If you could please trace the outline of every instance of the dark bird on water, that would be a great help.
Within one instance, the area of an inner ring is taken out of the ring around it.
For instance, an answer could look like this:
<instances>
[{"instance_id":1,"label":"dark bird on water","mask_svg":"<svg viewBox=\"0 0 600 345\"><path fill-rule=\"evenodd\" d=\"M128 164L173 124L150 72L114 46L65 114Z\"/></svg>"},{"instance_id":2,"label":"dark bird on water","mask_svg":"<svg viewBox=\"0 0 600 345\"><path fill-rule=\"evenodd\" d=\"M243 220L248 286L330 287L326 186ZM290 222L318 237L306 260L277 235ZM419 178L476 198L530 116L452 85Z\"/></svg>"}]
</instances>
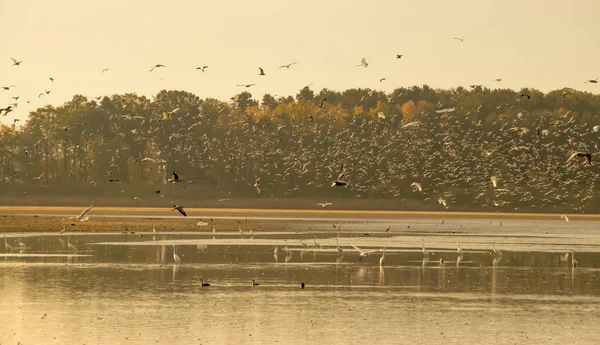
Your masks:
<instances>
[{"instance_id":1,"label":"dark bird on water","mask_svg":"<svg viewBox=\"0 0 600 345\"><path fill-rule=\"evenodd\" d=\"M260 284L261 283L256 283L254 279L252 281L252 287L259 286Z\"/></svg>"},{"instance_id":2,"label":"dark bird on water","mask_svg":"<svg viewBox=\"0 0 600 345\"><path fill-rule=\"evenodd\" d=\"M211 284L209 283L204 283L203 279L199 280L201 281L201 286L204 287L211 286Z\"/></svg>"},{"instance_id":3,"label":"dark bird on water","mask_svg":"<svg viewBox=\"0 0 600 345\"><path fill-rule=\"evenodd\" d=\"M185 217L187 217L187 215L185 211L182 206L176 205L174 202L173 205L173 209L170 211L177 210Z\"/></svg>"}]
</instances>

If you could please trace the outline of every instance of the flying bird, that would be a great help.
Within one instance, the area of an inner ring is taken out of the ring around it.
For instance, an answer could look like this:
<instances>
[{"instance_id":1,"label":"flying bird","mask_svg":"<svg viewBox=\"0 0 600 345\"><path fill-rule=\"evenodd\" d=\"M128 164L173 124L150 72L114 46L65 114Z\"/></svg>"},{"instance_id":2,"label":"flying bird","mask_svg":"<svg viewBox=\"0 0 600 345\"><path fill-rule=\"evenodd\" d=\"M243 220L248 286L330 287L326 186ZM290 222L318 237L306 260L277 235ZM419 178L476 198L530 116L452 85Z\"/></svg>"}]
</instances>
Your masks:
<instances>
[{"instance_id":1,"label":"flying bird","mask_svg":"<svg viewBox=\"0 0 600 345\"><path fill-rule=\"evenodd\" d=\"M333 205L333 203L327 202L323 202L321 203L317 203L317 205L322 207L323 208L327 207L328 206Z\"/></svg>"},{"instance_id":2,"label":"flying bird","mask_svg":"<svg viewBox=\"0 0 600 345\"><path fill-rule=\"evenodd\" d=\"M109 68L106 68L102 70L102 73L104 73L110 70Z\"/></svg>"},{"instance_id":3,"label":"flying bird","mask_svg":"<svg viewBox=\"0 0 600 345\"><path fill-rule=\"evenodd\" d=\"M78 220L82 222L89 220L89 216L85 215L93 208L94 205L92 205L86 209L77 216L68 218L71 219Z\"/></svg>"},{"instance_id":4,"label":"flying bird","mask_svg":"<svg viewBox=\"0 0 600 345\"><path fill-rule=\"evenodd\" d=\"M266 74L264 72L263 68L259 67L258 66L259 70L259 75L261 76L265 76Z\"/></svg>"},{"instance_id":5,"label":"flying bird","mask_svg":"<svg viewBox=\"0 0 600 345\"><path fill-rule=\"evenodd\" d=\"M422 191L422 187L420 183L414 182L411 184L411 188L412 186L414 191L420 191L418 192Z\"/></svg>"},{"instance_id":6,"label":"flying bird","mask_svg":"<svg viewBox=\"0 0 600 345\"><path fill-rule=\"evenodd\" d=\"M161 64L157 64L155 65L148 71L151 72L155 69L158 68L163 68L167 66Z\"/></svg>"},{"instance_id":7,"label":"flying bird","mask_svg":"<svg viewBox=\"0 0 600 345\"><path fill-rule=\"evenodd\" d=\"M399 59L400 59L404 56L401 54L396 54L396 58Z\"/></svg>"},{"instance_id":8,"label":"flying bird","mask_svg":"<svg viewBox=\"0 0 600 345\"><path fill-rule=\"evenodd\" d=\"M523 97L527 97L527 99L530 99L531 97L529 94L523 93L519 96L522 98Z\"/></svg>"},{"instance_id":9,"label":"flying bird","mask_svg":"<svg viewBox=\"0 0 600 345\"><path fill-rule=\"evenodd\" d=\"M598 77L594 79L590 79L583 83L593 83L595 84L599 82L599 78ZM14 59L13 60L14 62Z\"/></svg>"},{"instance_id":10,"label":"flying bird","mask_svg":"<svg viewBox=\"0 0 600 345\"><path fill-rule=\"evenodd\" d=\"M590 153L586 152L575 152L573 153L572 153L566 162L567 163L576 157L585 157L589 165L592 165L592 157Z\"/></svg>"},{"instance_id":11,"label":"flying bird","mask_svg":"<svg viewBox=\"0 0 600 345\"><path fill-rule=\"evenodd\" d=\"M210 66L205 65L201 67L196 67L197 70L202 70L200 71L205 72L205 69L209 67Z\"/></svg>"},{"instance_id":12,"label":"flying bird","mask_svg":"<svg viewBox=\"0 0 600 345\"><path fill-rule=\"evenodd\" d=\"M363 57L361 60L361 62L358 66L357 64L357 67L366 67L364 68L368 67L369 63L367 63L366 58Z\"/></svg>"},{"instance_id":13,"label":"flying bird","mask_svg":"<svg viewBox=\"0 0 600 345\"><path fill-rule=\"evenodd\" d=\"M461 37L453 37L453 39L458 40L462 42L464 42L465 33L463 33Z\"/></svg>"},{"instance_id":14,"label":"flying bird","mask_svg":"<svg viewBox=\"0 0 600 345\"><path fill-rule=\"evenodd\" d=\"M366 258L369 254L380 251L378 250L368 251L364 251L360 249L360 248L356 246L351 243L352 247L359 253L359 260L362 260L365 256Z\"/></svg>"},{"instance_id":15,"label":"flying bird","mask_svg":"<svg viewBox=\"0 0 600 345\"><path fill-rule=\"evenodd\" d=\"M185 211L182 206L176 205L174 202L173 205L173 209L170 211L177 210L185 217L187 217L187 215Z\"/></svg>"},{"instance_id":16,"label":"flying bird","mask_svg":"<svg viewBox=\"0 0 600 345\"><path fill-rule=\"evenodd\" d=\"M502 78L498 78L494 80L497 82L498 83L502 81Z\"/></svg>"},{"instance_id":17,"label":"flying bird","mask_svg":"<svg viewBox=\"0 0 600 345\"><path fill-rule=\"evenodd\" d=\"M18 66L24 61L18 61L15 59L11 57L10 59L11 59L13 63L12 66Z\"/></svg>"},{"instance_id":18,"label":"flying bird","mask_svg":"<svg viewBox=\"0 0 600 345\"><path fill-rule=\"evenodd\" d=\"M323 98L320 103L319 108L323 108L324 107L324 103L327 99L328 98Z\"/></svg>"},{"instance_id":19,"label":"flying bird","mask_svg":"<svg viewBox=\"0 0 600 345\"><path fill-rule=\"evenodd\" d=\"M173 173L173 177L167 180L167 182L171 182L175 183L183 181L184 179L179 177L179 176L174 170Z\"/></svg>"},{"instance_id":20,"label":"flying bird","mask_svg":"<svg viewBox=\"0 0 600 345\"><path fill-rule=\"evenodd\" d=\"M251 84L237 84L237 86L248 88L254 85L257 85L253 83Z\"/></svg>"},{"instance_id":21,"label":"flying bird","mask_svg":"<svg viewBox=\"0 0 600 345\"><path fill-rule=\"evenodd\" d=\"M256 188L258 193L260 194L261 192L260 180L258 178L255 182L255 184L253 186Z\"/></svg>"},{"instance_id":22,"label":"flying bird","mask_svg":"<svg viewBox=\"0 0 600 345\"><path fill-rule=\"evenodd\" d=\"M278 67L278 69L285 68L289 69L290 67L291 66L295 64L297 64L297 62L294 62L286 65L282 65Z\"/></svg>"},{"instance_id":23,"label":"flying bird","mask_svg":"<svg viewBox=\"0 0 600 345\"><path fill-rule=\"evenodd\" d=\"M380 78L379 82L381 82L385 80L386 80L385 76L384 78Z\"/></svg>"},{"instance_id":24,"label":"flying bird","mask_svg":"<svg viewBox=\"0 0 600 345\"><path fill-rule=\"evenodd\" d=\"M347 182L343 181L343 179L345 175L345 169L344 164L342 164L340 170L340 171L336 180L332 182L331 186L333 187L338 186L346 186L347 184Z\"/></svg>"}]
</instances>

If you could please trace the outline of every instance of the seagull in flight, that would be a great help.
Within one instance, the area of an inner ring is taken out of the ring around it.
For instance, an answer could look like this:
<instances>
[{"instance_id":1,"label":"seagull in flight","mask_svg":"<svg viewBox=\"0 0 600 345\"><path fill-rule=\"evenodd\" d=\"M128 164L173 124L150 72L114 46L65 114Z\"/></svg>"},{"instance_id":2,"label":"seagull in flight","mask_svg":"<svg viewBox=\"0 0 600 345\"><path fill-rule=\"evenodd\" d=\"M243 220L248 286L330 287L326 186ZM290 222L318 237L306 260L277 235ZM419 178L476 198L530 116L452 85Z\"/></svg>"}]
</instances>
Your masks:
<instances>
[{"instance_id":1,"label":"seagull in flight","mask_svg":"<svg viewBox=\"0 0 600 345\"><path fill-rule=\"evenodd\" d=\"M365 257L372 253L378 252L379 250L368 251L364 251L360 249L360 248L356 246L351 243L352 247L359 253L359 260L361 260Z\"/></svg>"},{"instance_id":2,"label":"seagull in flight","mask_svg":"<svg viewBox=\"0 0 600 345\"><path fill-rule=\"evenodd\" d=\"M251 84L237 84L237 86L248 88L254 85L257 85L253 83Z\"/></svg>"},{"instance_id":3,"label":"seagull in flight","mask_svg":"<svg viewBox=\"0 0 600 345\"><path fill-rule=\"evenodd\" d=\"M453 37L453 39L460 40L458 41L464 42L465 33L463 33L461 37Z\"/></svg>"},{"instance_id":4,"label":"seagull in flight","mask_svg":"<svg viewBox=\"0 0 600 345\"><path fill-rule=\"evenodd\" d=\"M586 152L576 152L572 153L566 162L567 163L576 157L585 157L585 158L590 166L592 163L592 157L590 153Z\"/></svg>"},{"instance_id":5,"label":"seagull in flight","mask_svg":"<svg viewBox=\"0 0 600 345\"><path fill-rule=\"evenodd\" d=\"M366 58L363 57L361 60L361 62L358 66L357 64L357 67L366 67L364 68L368 67L369 63L367 63Z\"/></svg>"},{"instance_id":6,"label":"seagull in flight","mask_svg":"<svg viewBox=\"0 0 600 345\"><path fill-rule=\"evenodd\" d=\"M180 213L185 217L187 217L187 215L185 211L182 206L176 205L174 202L173 204L173 209L170 211L176 210L180 211L178 212Z\"/></svg>"},{"instance_id":7,"label":"seagull in flight","mask_svg":"<svg viewBox=\"0 0 600 345\"><path fill-rule=\"evenodd\" d=\"M290 67L291 66L298 63L299 62L294 62L286 65L282 65L278 67L278 69L285 68L289 69Z\"/></svg>"},{"instance_id":8,"label":"seagull in flight","mask_svg":"<svg viewBox=\"0 0 600 345\"><path fill-rule=\"evenodd\" d=\"M265 76L266 74L264 72L263 68L259 67L258 66L259 70L259 75L261 76Z\"/></svg>"},{"instance_id":9,"label":"seagull in flight","mask_svg":"<svg viewBox=\"0 0 600 345\"><path fill-rule=\"evenodd\" d=\"M110 69L108 68L106 68L102 70L102 73L104 73L108 71L110 71Z\"/></svg>"},{"instance_id":10,"label":"seagull in flight","mask_svg":"<svg viewBox=\"0 0 600 345\"><path fill-rule=\"evenodd\" d=\"M590 83L597 84L599 82L599 78L598 77L594 79L590 79L583 83Z\"/></svg>"},{"instance_id":11,"label":"seagull in flight","mask_svg":"<svg viewBox=\"0 0 600 345\"><path fill-rule=\"evenodd\" d=\"M205 72L205 69L209 67L210 66L205 65L201 67L196 67L196 70L202 70L200 71Z\"/></svg>"},{"instance_id":12,"label":"seagull in flight","mask_svg":"<svg viewBox=\"0 0 600 345\"><path fill-rule=\"evenodd\" d=\"M422 191L422 187L420 183L417 182L413 182L411 185L415 191Z\"/></svg>"},{"instance_id":13,"label":"seagull in flight","mask_svg":"<svg viewBox=\"0 0 600 345\"><path fill-rule=\"evenodd\" d=\"M151 72L155 69L158 68L162 68L166 67L165 65L161 64L157 64L155 65L148 71Z\"/></svg>"},{"instance_id":14,"label":"seagull in flight","mask_svg":"<svg viewBox=\"0 0 600 345\"><path fill-rule=\"evenodd\" d=\"M323 202L321 203L317 203L317 205L322 207L323 208L327 207L328 206L333 205L333 203L327 202Z\"/></svg>"},{"instance_id":15,"label":"seagull in flight","mask_svg":"<svg viewBox=\"0 0 600 345\"><path fill-rule=\"evenodd\" d=\"M11 59L13 63L12 66L18 66L24 61L18 61L15 59L11 57L10 59Z\"/></svg>"},{"instance_id":16,"label":"seagull in flight","mask_svg":"<svg viewBox=\"0 0 600 345\"><path fill-rule=\"evenodd\" d=\"M77 216L68 218L71 219L78 220L82 222L89 220L89 216L85 215L93 208L94 205L92 205L86 209Z\"/></svg>"},{"instance_id":17,"label":"seagull in flight","mask_svg":"<svg viewBox=\"0 0 600 345\"><path fill-rule=\"evenodd\" d=\"M340 170L340 171L336 180L332 182L331 187L340 186L346 186L347 184L347 182L343 181L343 179L345 175L345 169L344 164L342 164Z\"/></svg>"}]
</instances>

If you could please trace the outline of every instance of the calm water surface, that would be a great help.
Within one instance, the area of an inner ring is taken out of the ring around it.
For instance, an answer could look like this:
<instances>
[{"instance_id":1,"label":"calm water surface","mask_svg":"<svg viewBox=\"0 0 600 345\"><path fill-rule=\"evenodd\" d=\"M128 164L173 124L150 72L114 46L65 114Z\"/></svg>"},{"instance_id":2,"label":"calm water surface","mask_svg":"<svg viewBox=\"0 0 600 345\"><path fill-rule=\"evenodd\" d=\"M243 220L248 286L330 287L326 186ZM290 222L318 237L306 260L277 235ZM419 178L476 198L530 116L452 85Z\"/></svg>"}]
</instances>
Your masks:
<instances>
[{"instance_id":1,"label":"calm water surface","mask_svg":"<svg viewBox=\"0 0 600 345\"><path fill-rule=\"evenodd\" d=\"M394 343L463 344L599 344L600 337L600 223L589 221L576 222L509 220L503 222L465 219L443 222L415 219L398 221L348 222L339 230L329 222L309 221L295 222L286 229L266 229L249 233L252 222L242 224L243 233L213 233L203 229L193 233L80 234L6 234L6 241L13 249L0 248L0 344L324 344L390 344ZM573 268L570 255L566 260L560 256L573 249L579 266ZM372 253L361 260L352 244ZM502 256L491 255L493 242L503 252ZM179 266L173 263L173 245L182 262ZM422 238L429 253L428 260L422 254ZM385 250L385 265L379 265L383 246ZM200 278L213 285L202 288ZM462 257L457 252L457 241L463 251ZM343 249L344 255L338 255L337 244ZM273 252L276 244L280 253L275 257ZM27 247L18 249L19 239ZM261 284L252 288L251 279ZM383 232L391 224L390 233Z\"/></svg>"}]
</instances>

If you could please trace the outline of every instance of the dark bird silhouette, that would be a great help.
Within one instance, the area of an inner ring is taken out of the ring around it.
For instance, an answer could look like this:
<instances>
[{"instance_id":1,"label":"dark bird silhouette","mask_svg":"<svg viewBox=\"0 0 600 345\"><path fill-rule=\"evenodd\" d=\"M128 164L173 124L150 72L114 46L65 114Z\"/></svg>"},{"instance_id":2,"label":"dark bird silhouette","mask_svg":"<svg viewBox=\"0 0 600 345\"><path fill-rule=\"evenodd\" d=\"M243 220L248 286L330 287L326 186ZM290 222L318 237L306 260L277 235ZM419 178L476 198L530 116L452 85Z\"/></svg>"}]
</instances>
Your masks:
<instances>
[{"instance_id":1,"label":"dark bird silhouette","mask_svg":"<svg viewBox=\"0 0 600 345\"><path fill-rule=\"evenodd\" d=\"M244 87L248 88L254 85L257 85L253 83L251 84L237 84L237 86Z\"/></svg>"},{"instance_id":2,"label":"dark bird silhouette","mask_svg":"<svg viewBox=\"0 0 600 345\"><path fill-rule=\"evenodd\" d=\"M327 99L328 98L323 98L325 99L322 99L320 103L319 108L323 108L324 107L324 103Z\"/></svg>"},{"instance_id":3,"label":"dark bird silhouette","mask_svg":"<svg viewBox=\"0 0 600 345\"><path fill-rule=\"evenodd\" d=\"M254 279L252 281L252 287L259 286L260 284L261 283L256 283Z\"/></svg>"},{"instance_id":4,"label":"dark bird silhouette","mask_svg":"<svg viewBox=\"0 0 600 345\"><path fill-rule=\"evenodd\" d=\"M522 98L523 97L527 97L527 99L530 99L531 97L529 94L523 93L519 96Z\"/></svg>"},{"instance_id":5,"label":"dark bird silhouette","mask_svg":"<svg viewBox=\"0 0 600 345\"><path fill-rule=\"evenodd\" d=\"M286 65L282 65L278 67L278 69L285 68L289 69L291 65L297 64L297 62L294 62Z\"/></svg>"},{"instance_id":6,"label":"dark bird silhouette","mask_svg":"<svg viewBox=\"0 0 600 345\"><path fill-rule=\"evenodd\" d=\"M201 279L201 286L203 287L207 287L212 285L210 283L206 283L202 280L204 279Z\"/></svg>"},{"instance_id":7,"label":"dark bird silhouette","mask_svg":"<svg viewBox=\"0 0 600 345\"><path fill-rule=\"evenodd\" d=\"M259 71L260 69L259 74L260 76L264 76L267 74L265 74L263 69L260 67L259 66Z\"/></svg>"},{"instance_id":8,"label":"dark bird silhouette","mask_svg":"<svg viewBox=\"0 0 600 345\"><path fill-rule=\"evenodd\" d=\"M173 177L169 179L168 178L168 182L172 182L175 183L183 181L183 179L179 177L179 176L174 170L173 172Z\"/></svg>"},{"instance_id":9,"label":"dark bird silhouette","mask_svg":"<svg viewBox=\"0 0 600 345\"><path fill-rule=\"evenodd\" d=\"M167 66L161 64L157 64L155 65L148 71L151 72L155 69L158 68L163 68Z\"/></svg>"},{"instance_id":10,"label":"dark bird silhouette","mask_svg":"<svg viewBox=\"0 0 600 345\"><path fill-rule=\"evenodd\" d=\"M102 73L104 73L110 70L109 68L106 68L102 70Z\"/></svg>"},{"instance_id":11,"label":"dark bird silhouette","mask_svg":"<svg viewBox=\"0 0 600 345\"><path fill-rule=\"evenodd\" d=\"M378 81L381 82L383 81L386 80L385 76L384 78L382 78Z\"/></svg>"},{"instance_id":12,"label":"dark bird silhouette","mask_svg":"<svg viewBox=\"0 0 600 345\"><path fill-rule=\"evenodd\" d=\"M404 56L401 54L396 54L396 58L399 59L400 59Z\"/></svg>"},{"instance_id":13,"label":"dark bird silhouette","mask_svg":"<svg viewBox=\"0 0 600 345\"><path fill-rule=\"evenodd\" d=\"M52 82L54 82L54 79L51 77L48 79Z\"/></svg>"},{"instance_id":14,"label":"dark bird silhouette","mask_svg":"<svg viewBox=\"0 0 600 345\"><path fill-rule=\"evenodd\" d=\"M173 209L170 211L177 210L185 217L187 217L187 215L185 211L182 206L176 205L174 202L173 205Z\"/></svg>"},{"instance_id":15,"label":"dark bird silhouette","mask_svg":"<svg viewBox=\"0 0 600 345\"><path fill-rule=\"evenodd\" d=\"M24 61L18 61L15 59L11 57L11 59L13 62L12 66L18 66Z\"/></svg>"},{"instance_id":16,"label":"dark bird silhouette","mask_svg":"<svg viewBox=\"0 0 600 345\"><path fill-rule=\"evenodd\" d=\"M567 163L576 157L585 157L585 158L590 166L592 163L592 157L590 153L586 152L576 152L572 153L566 162Z\"/></svg>"},{"instance_id":17,"label":"dark bird silhouette","mask_svg":"<svg viewBox=\"0 0 600 345\"><path fill-rule=\"evenodd\" d=\"M587 80L585 83L593 83L595 84L599 82L599 78L598 77L594 79Z\"/></svg>"},{"instance_id":18,"label":"dark bird silhouette","mask_svg":"<svg viewBox=\"0 0 600 345\"><path fill-rule=\"evenodd\" d=\"M202 70L200 71L205 72L205 69L209 67L210 66L205 65L201 67L196 67L197 70Z\"/></svg>"},{"instance_id":19,"label":"dark bird silhouette","mask_svg":"<svg viewBox=\"0 0 600 345\"><path fill-rule=\"evenodd\" d=\"M301 289L304 289L305 288L305 284L303 281L301 284Z\"/></svg>"}]
</instances>

